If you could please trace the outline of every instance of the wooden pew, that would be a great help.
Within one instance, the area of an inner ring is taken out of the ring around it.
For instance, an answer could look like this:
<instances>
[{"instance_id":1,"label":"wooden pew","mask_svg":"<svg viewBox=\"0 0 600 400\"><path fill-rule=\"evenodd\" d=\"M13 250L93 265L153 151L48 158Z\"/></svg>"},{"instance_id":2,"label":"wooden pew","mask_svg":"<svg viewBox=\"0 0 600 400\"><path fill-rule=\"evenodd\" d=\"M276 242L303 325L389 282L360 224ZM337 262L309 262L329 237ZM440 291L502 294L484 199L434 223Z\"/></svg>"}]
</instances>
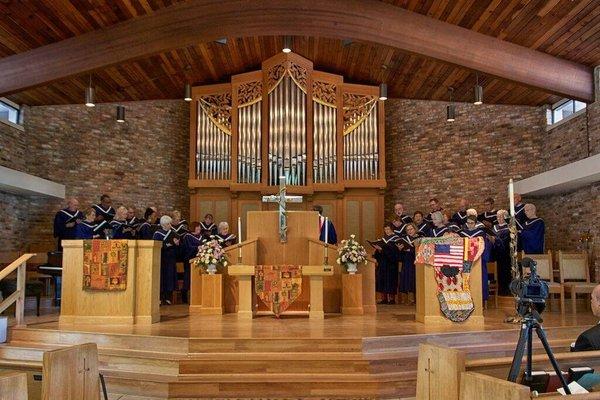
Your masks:
<instances>
[{"instance_id":1,"label":"wooden pew","mask_svg":"<svg viewBox=\"0 0 600 400\"><path fill-rule=\"evenodd\" d=\"M27 379L27 374L23 372L11 371L0 371L0 400L28 400Z\"/></svg>"},{"instance_id":2,"label":"wooden pew","mask_svg":"<svg viewBox=\"0 0 600 400\"><path fill-rule=\"evenodd\" d=\"M512 357L495 357L489 358L467 359L463 351L433 344L420 344L417 372L417 400L433 400L437 399L458 400L464 400L490 398L489 394L494 393L493 399L521 399L519 387L524 387L530 393L527 387L506 381L507 374L512 362ZM592 366L596 372L600 372L600 351L589 351L587 352L560 352L554 354L562 370L567 372L570 367L581 366ZM545 353L534 355L532 360L534 369L542 369L548 371L553 369ZM587 397L576 396L577 400L600 399L600 392L596 392ZM463 388L462 377L465 371L471 383L468 390ZM539 396L545 399L558 399L559 394L548 393ZM507 397L503 397L497 393L505 393ZM463 390L467 390L465 397L462 396ZM482 390L488 394L482 397Z\"/></svg>"},{"instance_id":3,"label":"wooden pew","mask_svg":"<svg viewBox=\"0 0 600 400\"><path fill-rule=\"evenodd\" d=\"M489 398L496 400L529 400L533 398L528 387L516 383L474 372L462 372L461 379L460 400L477 400ZM594 392L586 394L564 396L558 393L554 393L540 394L537 398L545 400L555 400L569 398L576 400L596 400L600 399L600 392Z\"/></svg>"},{"instance_id":4,"label":"wooden pew","mask_svg":"<svg viewBox=\"0 0 600 400\"><path fill-rule=\"evenodd\" d=\"M61 349L54 350L43 353L43 367L42 400L53 400L57 399L74 400L100 400L99 384L98 357L97 345L94 342Z\"/></svg>"}]
</instances>

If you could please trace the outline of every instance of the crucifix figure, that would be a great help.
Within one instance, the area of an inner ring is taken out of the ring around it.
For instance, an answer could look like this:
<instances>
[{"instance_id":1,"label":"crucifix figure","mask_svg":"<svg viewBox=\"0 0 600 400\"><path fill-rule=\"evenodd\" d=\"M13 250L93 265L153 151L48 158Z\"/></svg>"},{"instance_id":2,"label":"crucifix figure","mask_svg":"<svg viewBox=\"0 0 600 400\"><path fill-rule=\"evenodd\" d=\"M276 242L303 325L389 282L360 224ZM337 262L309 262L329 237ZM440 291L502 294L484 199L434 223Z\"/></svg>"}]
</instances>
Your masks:
<instances>
[{"instance_id":1,"label":"crucifix figure","mask_svg":"<svg viewBox=\"0 0 600 400\"><path fill-rule=\"evenodd\" d=\"M302 203L302 196L286 196L286 176L280 176L279 180L280 186L278 195L273 195L263 196L262 201L264 202L279 203L279 226L280 242L284 244L287 240L287 228L286 205L287 202L294 203Z\"/></svg>"}]
</instances>

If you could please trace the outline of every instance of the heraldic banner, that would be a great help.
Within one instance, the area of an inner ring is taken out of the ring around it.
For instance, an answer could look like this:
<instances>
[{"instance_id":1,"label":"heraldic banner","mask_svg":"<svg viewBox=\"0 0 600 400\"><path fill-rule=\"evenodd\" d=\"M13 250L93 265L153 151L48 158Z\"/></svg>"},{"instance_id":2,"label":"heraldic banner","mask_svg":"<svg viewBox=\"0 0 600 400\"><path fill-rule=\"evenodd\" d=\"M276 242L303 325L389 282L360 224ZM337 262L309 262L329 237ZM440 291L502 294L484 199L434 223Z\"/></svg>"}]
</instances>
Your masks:
<instances>
[{"instance_id":1,"label":"heraldic banner","mask_svg":"<svg viewBox=\"0 0 600 400\"><path fill-rule=\"evenodd\" d=\"M457 322L466 321L474 310L474 305L470 290L470 274L473 263L480 258L484 250L484 241L483 237L467 238L445 236L438 238L423 238L418 246L415 264L427 264L434 267L440 308L443 314L452 321Z\"/></svg>"},{"instance_id":2,"label":"heraldic banner","mask_svg":"<svg viewBox=\"0 0 600 400\"><path fill-rule=\"evenodd\" d=\"M255 287L256 293L263 303L278 317L300 296L302 283L301 267L297 266L286 265L282 266L255 266Z\"/></svg>"},{"instance_id":3,"label":"heraldic banner","mask_svg":"<svg viewBox=\"0 0 600 400\"><path fill-rule=\"evenodd\" d=\"M115 291L126 290L127 284L128 252L128 240L83 240L83 290L96 290Z\"/></svg>"}]
</instances>

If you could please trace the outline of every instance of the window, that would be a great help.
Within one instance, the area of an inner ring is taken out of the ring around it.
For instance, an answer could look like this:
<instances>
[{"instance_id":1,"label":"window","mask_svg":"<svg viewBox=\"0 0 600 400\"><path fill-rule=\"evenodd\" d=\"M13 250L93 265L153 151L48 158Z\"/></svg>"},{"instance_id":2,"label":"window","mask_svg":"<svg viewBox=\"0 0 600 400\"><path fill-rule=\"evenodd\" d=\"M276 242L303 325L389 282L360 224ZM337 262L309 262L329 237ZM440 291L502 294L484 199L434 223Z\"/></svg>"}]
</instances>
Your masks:
<instances>
[{"instance_id":1,"label":"window","mask_svg":"<svg viewBox=\"0 0 600 400\"><path fill-rule=\"evenodd\" d=\"M549 110L547 115L548 125L551 125L559 122L564 119L585 108L586 108L586 103L575 100L565 99L555 104Z\"/></svg>"},{"instance_id":2,"label":"window","mask_svg":"<svg viewBox=\"0 0 600 400\"><path fill-rule=\"evenodd\" d=\"M10 122L14 124L20 124L20 109L18 105L6 99L0 99L0 120Z\"/></svg>"}]
</instances>

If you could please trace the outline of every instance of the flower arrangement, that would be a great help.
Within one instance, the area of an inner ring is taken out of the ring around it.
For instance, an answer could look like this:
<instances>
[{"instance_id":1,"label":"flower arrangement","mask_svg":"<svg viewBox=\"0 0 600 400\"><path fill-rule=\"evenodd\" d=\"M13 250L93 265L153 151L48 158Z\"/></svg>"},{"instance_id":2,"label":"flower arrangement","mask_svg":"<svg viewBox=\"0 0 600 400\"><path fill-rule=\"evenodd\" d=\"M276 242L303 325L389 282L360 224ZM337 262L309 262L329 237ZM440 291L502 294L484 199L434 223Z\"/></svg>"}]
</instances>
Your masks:
<instances>
[{"instance_id":1,"label":"flower arrangement","mask_svg":"<svg viewBox=\"0 0 600 400\"><path fill-rule=\"evenodd\" d=\"M338 249L338 254L337 263L347 268L348 272L352 274L356 272L356 268L357 264L362 263L366 263L367 252L363 246L355 239L355 235L351 235L349 239L340 241L342 242Z\"/></svg>"},{"instance_id":2,"label":"flower arrangement","mask_svg":"<svg viewBox=\"0 0 600 400\"><path fill-rule=\"evenodd\" d=\"M197 257L191 260L194 264L196 266L200 268L205 272L213 275L216 271L216 266L219 265L225 267L229 264L223 248L217 240L211 237L211 240L199 246Z\"/></svg>"}]
</instances>

